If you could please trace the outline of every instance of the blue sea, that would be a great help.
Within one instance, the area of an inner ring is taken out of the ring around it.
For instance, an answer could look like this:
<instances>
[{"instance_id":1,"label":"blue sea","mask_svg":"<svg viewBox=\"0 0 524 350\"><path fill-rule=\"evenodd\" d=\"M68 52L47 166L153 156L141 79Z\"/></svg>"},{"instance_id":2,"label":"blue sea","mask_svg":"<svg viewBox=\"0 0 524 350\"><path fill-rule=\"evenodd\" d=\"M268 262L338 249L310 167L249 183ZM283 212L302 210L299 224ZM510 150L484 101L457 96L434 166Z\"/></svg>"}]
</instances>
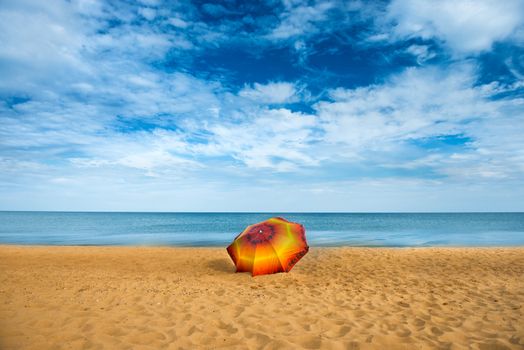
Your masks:
<instances>
[{"instance_id":1,"label":"blue sea","mask_svg":"<svg viewBox=\"0 0 524 350\"><path fill-rule=\"evenodd\" d=\"M447 246L524 246L524 213L170 213L102 212L0 212L0 244L55 245L165 245L188 246L225 246L248 225L275 216L281 216L289 220L301 223L305 226L308 243L312 246L367 246L390 247Z\"/></svg>"}]
</instances>

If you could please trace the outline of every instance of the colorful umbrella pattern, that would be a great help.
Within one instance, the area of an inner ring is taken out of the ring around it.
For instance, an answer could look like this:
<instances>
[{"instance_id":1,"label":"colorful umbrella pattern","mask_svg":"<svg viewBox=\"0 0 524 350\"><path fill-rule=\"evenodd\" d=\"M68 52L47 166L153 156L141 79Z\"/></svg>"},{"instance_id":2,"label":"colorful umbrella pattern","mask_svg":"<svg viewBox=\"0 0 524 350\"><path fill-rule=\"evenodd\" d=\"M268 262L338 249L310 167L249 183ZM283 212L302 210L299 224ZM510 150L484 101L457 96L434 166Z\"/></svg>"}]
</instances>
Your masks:
<instances>
[{"instance_id":1,"label":"colorful umbrella pattern","mask_svg":"<svg viewBox=\"0 0 524 350\"><path fill-rule=\"evenodd\" d=\"M248 226L243 232L239 234L227 248L228 252L236 267L236 272L251 272L253 276L281 272L289 272L296 263L308 252L309 248L306 241L304 227L300 224L291 222L279 217L275 217L262 222Z\"/></svg>"}]
</instances>

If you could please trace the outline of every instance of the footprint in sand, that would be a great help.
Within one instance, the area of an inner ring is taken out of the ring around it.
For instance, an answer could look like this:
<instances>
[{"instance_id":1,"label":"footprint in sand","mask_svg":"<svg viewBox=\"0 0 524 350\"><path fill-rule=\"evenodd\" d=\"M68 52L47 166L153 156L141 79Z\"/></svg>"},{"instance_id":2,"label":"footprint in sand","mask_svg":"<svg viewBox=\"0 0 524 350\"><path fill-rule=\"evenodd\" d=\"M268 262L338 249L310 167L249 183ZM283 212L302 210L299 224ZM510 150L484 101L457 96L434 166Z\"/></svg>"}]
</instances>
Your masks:
<instances>
[{"instance_id":1,"label":"footprint in sand","mask_svg":"<svg viewBox=\"0 0 524 350\"><path fill-rule=\"evenodd\" d=\"M348 334L351 330L352 328L349 326L344 325L344 326L337 327L333 327L333 329L325 333L326 335L327 336L331 338L339 338L343 337Z\"/></svg>"},{"instance_id":2,"label":"footprint in sand","mask_svg":"<svg viewBox=\"0 0 524 350\"><path fill-rule=\"evenodd\" d=\"M85 332L90 332L95 327L90 323L85 324L82 328L82 331Z\"/></svg>"},{"instance_id":3,"label":"footprint in sand","mask_svg":"<svg viewBox=\"0 0 524 350\"><path fill-rule=\"evenodd\" d=\"M305 336L300 339L298 343L304 348L309 349L319 349L321 346L321 340L319 336Z\"/></svg>"},{"instance_id":4,"label":"footprint in sand","mask_svg":"<svg viewBox=\"0 0 524 350\"><path fill-rule=\"evenodd\" d=\"M194 325L190 327L186 334L187 336L191 336L192 335L196 332L200 332L200 329L199 329L195 326Z\"/></svg>"},{"instance_id":5,"label":"footprint in sand","mask_svg":"<svg viewBox=\"0 0 524 350\"><path fill-rule=\"evenodd\" d=\"M413 323L415 327L419 328L423 328L425 325L425 321L421 319L417 319L419 318L415 319Z\"/></svg>"},{"instance_id":6,"label":"footprint in sand","mask_svg":"<svg viewBox=\"0 0 524 350\"><path fill-rule=\"evenodd\" d=\"M432 327L431 330L432 333L437 336L440 336L445 333L442 330L437 327Z\"/></svg>"},{"instance_id":7,"label":"footprint in sand","mask_svg":"<svg viewBox=\"0 0 524 350\"><path fill-rule=\"evenodd\" d=\"M408 329L406 328L402 328L396 332L396 335L400 337L406 337L410 336L412 332Z\"/></svg>"},{"instance_id":8,"label":"footprint in sand","mask_svg":"<svg viewBox=\"0 0 524 350\"><path fill-rule=\"evenodd\" d=\"M520 345L520 337L519 337L512 335L509 340L510 343L514 345ZM522 345L524 345L523 343Z\"/></svg>"},{"instance_id":9,"label":"footprint in sand","mask_svg":"<svg viewBox=\"0 0 524 350\"><path fill-rule=\"evenodd\" d=\"M237 318L244 312L245 308L246 307L241 306L237 306L234 311L234 317Z\"/></svg>"}]
</instances>

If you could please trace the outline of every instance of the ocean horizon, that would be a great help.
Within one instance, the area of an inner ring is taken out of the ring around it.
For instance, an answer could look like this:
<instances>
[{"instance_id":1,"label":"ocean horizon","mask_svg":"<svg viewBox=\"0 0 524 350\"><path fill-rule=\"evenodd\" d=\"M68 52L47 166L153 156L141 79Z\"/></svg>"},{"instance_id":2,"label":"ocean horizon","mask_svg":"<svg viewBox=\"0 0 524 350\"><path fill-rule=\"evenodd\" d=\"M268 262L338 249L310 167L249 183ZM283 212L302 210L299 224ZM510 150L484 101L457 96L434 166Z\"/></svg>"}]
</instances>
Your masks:
<instances>
[{"instance_id":1,"label":"ocean horizon","mask_svg":"<svg viewBox=\"0 0 524 350\"><path fill-rule=\"evenodd\" d=\"M400 213L351 213L333 212L305 213L283 212L109 212L82 211L0 211L0 244L43 245L100 245L123 246L136 245L157 246L227 246L246 226L276 216L281 216L304 225L309 246L410 247L437 247L448 246L467 247L524 246L524 212L478 212L456 213L434 212Z\"/></svg>"}]
</instances>

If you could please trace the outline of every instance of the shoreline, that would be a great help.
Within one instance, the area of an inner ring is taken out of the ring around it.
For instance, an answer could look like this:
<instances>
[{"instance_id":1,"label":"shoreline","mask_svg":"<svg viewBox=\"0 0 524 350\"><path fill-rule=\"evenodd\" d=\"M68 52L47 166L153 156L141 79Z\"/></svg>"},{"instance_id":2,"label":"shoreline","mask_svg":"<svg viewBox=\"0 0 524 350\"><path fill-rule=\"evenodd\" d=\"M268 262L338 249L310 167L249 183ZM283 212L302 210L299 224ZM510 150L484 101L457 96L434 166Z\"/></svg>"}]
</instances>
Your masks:
<instances>
[{"instance_id":1,"label":"shoreline","mask_svg":"<svg viewBox=\"0 0 524 350\"><path fill-rule=\"evenodd\" d=\"M2 245L0 252L0 348L14 349L101 348L124 348L128 347L177 349L194 348L284 349L289 348L365 349L388 348L516 349L524 346L524 247L311 247L310 252L288 273L252 277L246 273L237 273L225 249L214 247L146 246L68 246Z\"/></svg>"}]
</instances>

